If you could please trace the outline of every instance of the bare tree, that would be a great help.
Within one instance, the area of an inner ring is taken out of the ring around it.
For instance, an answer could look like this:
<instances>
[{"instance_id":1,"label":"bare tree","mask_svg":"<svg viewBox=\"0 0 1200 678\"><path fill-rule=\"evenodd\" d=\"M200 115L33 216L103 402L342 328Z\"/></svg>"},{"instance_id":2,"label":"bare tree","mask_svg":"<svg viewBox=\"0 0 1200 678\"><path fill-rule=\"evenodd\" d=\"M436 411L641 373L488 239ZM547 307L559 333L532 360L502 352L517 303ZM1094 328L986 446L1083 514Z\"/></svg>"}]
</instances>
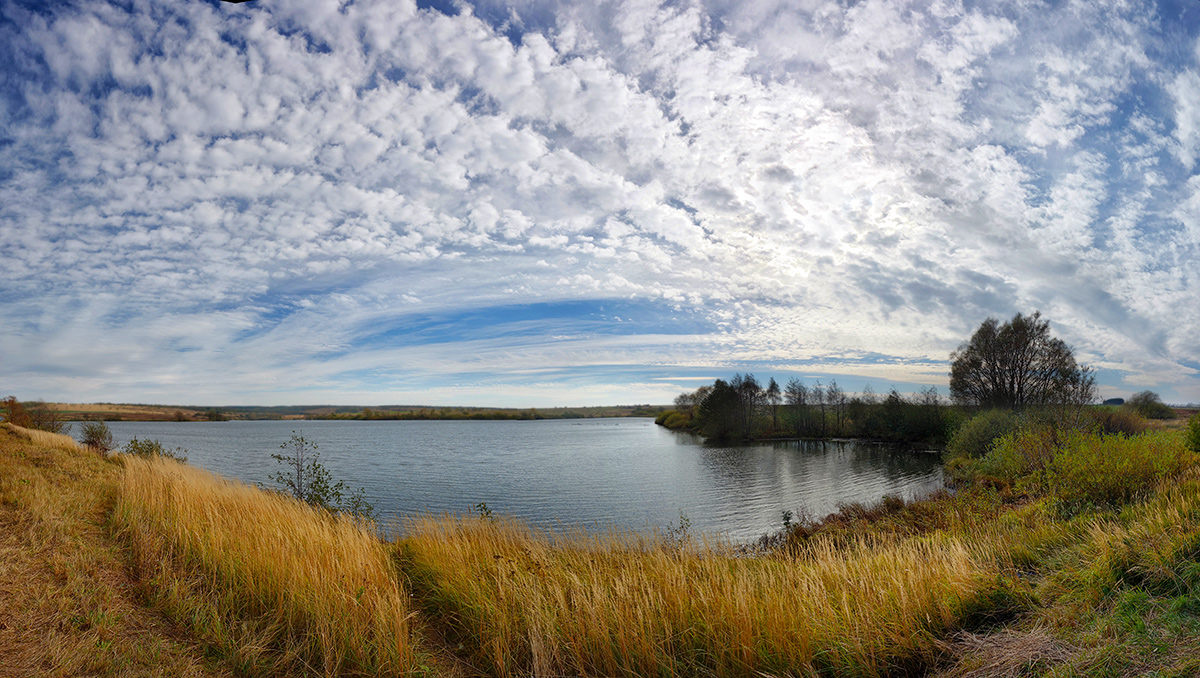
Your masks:
<instances>
[{"instance_id":1,"label":"bare tree","mask_svg":"<svg viewBox=\"0 0 1200 678\"><path fill-rule=\"evenodd\" d=\"M779 408L782 402L781 390L774 378L771 378L765 393L766 402L770 408L772 416L772 432L778 431L778 416Z\"/></svg>"},{"instance_id":2,"label":"bare tree","mask_svg":"<svg viewBox=\"0 0 1200 678\"><path fill-rule=\"evenodd\" d=\"M791 378L786 386L785 395L786 402L793 413L793 424L797 436L801 435L805 428L810 393L808 388L801 379Z\"/></svg>"}]
</instances>

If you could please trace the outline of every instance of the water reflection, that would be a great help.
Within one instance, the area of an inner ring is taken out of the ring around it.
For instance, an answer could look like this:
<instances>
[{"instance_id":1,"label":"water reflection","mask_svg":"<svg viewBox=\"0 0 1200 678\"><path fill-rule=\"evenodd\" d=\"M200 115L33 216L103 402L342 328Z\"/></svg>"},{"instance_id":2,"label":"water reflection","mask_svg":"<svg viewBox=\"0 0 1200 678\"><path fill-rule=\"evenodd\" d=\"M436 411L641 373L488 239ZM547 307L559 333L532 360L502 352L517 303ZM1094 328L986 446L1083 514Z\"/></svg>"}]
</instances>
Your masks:
<instances>
[{"instance_id":1,"label":"water reflection","mask_svg":"<svg viewBox=\"0 0 1200 678\"><path fill-rule=\"evenodd\" d=\"M747 541L779 527L783 510L821 516L836 509L838 503L876 500L886 494L910 497L941 487L942 477L938 456L893 446L850 442L786 441L744 445L707 445L694 436L667 431L644 419L605 420L510 422L344 422L112 423L118 445L134 437L159 439L167 447L185 446L193 464L250 482L268 483L275 466L269 455L297 429L320 446L321 461L351 488L362 486L386 520L423 513L462 512L482 500L498 513L516 516L551 529L579 526L636 529L674 524L683 510L695 531Z\"/></svg>"}]
</instances>

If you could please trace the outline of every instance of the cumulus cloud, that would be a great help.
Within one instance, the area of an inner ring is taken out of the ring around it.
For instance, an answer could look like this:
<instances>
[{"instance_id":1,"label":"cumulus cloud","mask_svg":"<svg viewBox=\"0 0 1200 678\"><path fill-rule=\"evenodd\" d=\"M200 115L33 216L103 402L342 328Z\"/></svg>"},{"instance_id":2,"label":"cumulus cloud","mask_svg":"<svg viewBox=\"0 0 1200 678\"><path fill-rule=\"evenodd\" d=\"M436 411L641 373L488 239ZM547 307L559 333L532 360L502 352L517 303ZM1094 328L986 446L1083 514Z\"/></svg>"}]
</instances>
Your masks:
<instances>
[{"instance_id":1,"label":"cumulus cloud","mask_svg":"<svg viewBox=\"0 0 1200 678\"><path fill-rule=\"evenodd\" d=\"M945 356L986 317L1041 310L1117 392L1152 387L1174 400L1199 400L1196 285L1200 214L1197 32L1197 10L1114 1L1029 8L1025 3L793 2L476 2L450 14L414 3L298 0L238 5L136 2L33 7L16 1L0 8L0 241L1 377L14 391L53 398L295 402L373 394L393 403L409 394L491 404L499 394L545 393L545 369L575 397L637 387L630 400L663 396L663 377L716 367L870 376L875 383L945 384Z\"/></svg>"}]
</instances>

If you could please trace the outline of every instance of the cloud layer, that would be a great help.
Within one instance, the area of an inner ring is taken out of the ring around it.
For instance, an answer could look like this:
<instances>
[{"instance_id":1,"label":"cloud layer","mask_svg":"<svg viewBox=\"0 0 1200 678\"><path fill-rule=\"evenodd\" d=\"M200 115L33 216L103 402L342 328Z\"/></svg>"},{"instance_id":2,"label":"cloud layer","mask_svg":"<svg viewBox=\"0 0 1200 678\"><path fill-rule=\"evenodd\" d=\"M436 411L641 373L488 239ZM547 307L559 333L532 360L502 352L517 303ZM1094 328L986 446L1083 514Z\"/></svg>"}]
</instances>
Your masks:
<instances>
[{"instance_id":1,"label":"cloud layer","mask_svg":"<svg viewBox=\"0 0 1200 678\"><path fill-rule=\"evenodd\" d=\"M388 402L543 405L667 400L695 376L749 369L764 375L837 375L845 383L946 384L947 356L984 318L1040 310L1115 396L1150 387L1172 401L1200 401L1200 9L1183 2L724 2L476 3L430 7L406 1L264 0L254 3L153 2L32 4L9 0L0 16L0 384L26 397L207 403Z\"/></svg>"}]
</instances>

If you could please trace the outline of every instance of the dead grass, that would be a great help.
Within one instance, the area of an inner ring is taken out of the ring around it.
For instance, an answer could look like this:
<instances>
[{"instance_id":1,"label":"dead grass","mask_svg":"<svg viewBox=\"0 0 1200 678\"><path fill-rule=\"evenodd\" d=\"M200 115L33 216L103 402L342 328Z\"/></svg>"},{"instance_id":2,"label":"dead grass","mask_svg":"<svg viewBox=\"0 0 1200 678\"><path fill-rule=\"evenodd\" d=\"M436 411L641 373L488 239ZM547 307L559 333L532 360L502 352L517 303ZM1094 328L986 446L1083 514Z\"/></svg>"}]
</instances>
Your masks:
<instances>
[{"instance_id":1,"label":"dead grass","mask_svg":"<svg viewBox=\"0 0 1200 678\"><path fill-rule=\"evenodd\" d=\"M0 676L193 676L226 675L217 667L206 665L199 650L176 633L161 617L140 605L135 584L128 577L123 551L109 541L103 525L120 475L118 466L53 437L30 436L16 427L0 426Z\"/></svg>"},{"instance_id":2,"label":"dead grass","mask_svg":"<svg viewBox=\"0 0 1200 678\"><path fill-rule=\"evenodd\" d=\"M936 678L1021 678L1042 673L1054 666L1062 664L1072 658L1077 650L1057 639L1050 630L1042 627L1034 627L1028 630L1007 629L980 635L965 632L958 634L951 645L953 654L962 658L952 667L936 674Z\"/></svg>"},{"instance_id":3,"label":"dead grass","mask_svg":"<svg viewBox=\"0 0 1200 678\"><path fill-rule=\"evenodd\" d=\"M154 603L232 659L244 671L259 674L314 672L321 675L400 675L421 671L407 596L372 525L316 509L284 496L221 478L166 458L144 459L121 455L125 470L113 519L123 539L132 547L137 568Z\"/></svg>"},{"instance_id":4,"label":"dead grass","mask_svg":"<svg viewBox=\"0 0 1200 678\"><path fill-rule=\"evenodd\" d=\"M0 428L4 428L16 437L32 443L37 446L71 452L82 452L82 447L71 436L63 434L53 433L36 429L30 429L5 422L0 424Z\"/></svg>"},{"instance_id":5,"label":"dead grass","mask_svg":"<svg viewBox=\"0 0 1200 678\"><path fill-rule=\"evenodd\" d=\"M624 535L549 537L515 521L449 517L410 521L397 554L428 614L448 625L451 638L465 645L479 664L498 676L616 675L637 676L723 675L736 676L835 674L877 677L930 665L941 653L938 637L990 601L997 588L995 555L946 535L907 540L861 539L853 545L811 541L798 558L740 558L701 544L679 544L662 536Z\"/></svg>"}]
</instances>

